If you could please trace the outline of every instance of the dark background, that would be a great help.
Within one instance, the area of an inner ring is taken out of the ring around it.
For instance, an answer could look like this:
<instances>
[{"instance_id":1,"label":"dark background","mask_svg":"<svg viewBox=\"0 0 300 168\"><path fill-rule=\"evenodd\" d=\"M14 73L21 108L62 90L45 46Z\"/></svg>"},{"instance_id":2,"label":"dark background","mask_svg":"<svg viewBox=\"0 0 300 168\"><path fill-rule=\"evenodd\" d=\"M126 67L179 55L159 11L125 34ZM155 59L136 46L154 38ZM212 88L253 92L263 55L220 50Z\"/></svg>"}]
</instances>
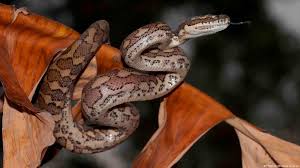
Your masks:
<instances>
[{"instance_id":1,"label":"dark background","mask_svg":"<svg viewBox=\"0 0 300 168\"><path fill-rule=\"evenodd\" d=\"M225 1L215 0L187 0L183 1L141 0L122 1L110 0L103 1L89 0L80 1L62 0L18 0L16 1L1 1L7 4L14 4L18 7L26 6L30 10L63 23L73 28L79 32L83 32L90 24L100 19L105 19L110 23L111 29L110 37L113 46L119 47L123 39L134 30L146 24L157 21L164 21L168 23L174 28L186 18L197 15L212 14L225 14L231 17L233 22L245 21L250 20L251 24L232 26L217 34L192 40L183 46L187 54L192 60L192 67L186 81L208 94L226 106L238 116L266 130L274 135L300 145L300 116L299 112L300 106L300 55L299 41L300 37L285 22L277 16L276 11L280 11L280 4L277 10L272 4L279 1L265 0L229 0ZM131 162L143 147L157 128L157 115L159 100L145 103L138 103L142 116L140 127L130 139L116 148L109 151L94 155L83 155L73 154L64 150L52 161L43 166L43 168L62 167L114 167L118 168L129 167ZM241 153L237 137L233 129L225 123L221 123L211 130L196 143L174 167L183 168L197 167L206 168L224 167L235 168L241 167ZM294 11L285 10L283 14L287 14ZM296 11L296 17L300 15L300 11ZM298 26L300 32L300 20ZM297 1L288 1L292 3Z\"/></svg>"}]
</instances>

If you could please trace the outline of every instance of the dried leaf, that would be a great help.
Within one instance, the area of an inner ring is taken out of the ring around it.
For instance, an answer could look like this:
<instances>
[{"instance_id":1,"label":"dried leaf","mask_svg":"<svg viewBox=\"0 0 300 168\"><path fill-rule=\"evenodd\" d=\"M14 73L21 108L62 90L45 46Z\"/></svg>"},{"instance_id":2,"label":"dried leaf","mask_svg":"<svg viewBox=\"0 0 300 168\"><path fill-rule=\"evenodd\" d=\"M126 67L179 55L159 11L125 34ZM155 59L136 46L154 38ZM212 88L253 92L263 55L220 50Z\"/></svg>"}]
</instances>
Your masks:
<instances>
[{"instance_id":1,"label":"dried leaf","mask_svg":"<svg viewBox=\"0 0 300 168\"><path fill-rule=\"evenodd\" d=\"M0 52L1 58L6 61L6 65L2 65L3 62L0 63L0 79L5 87L6 95L14 94L12 98L17 97L16 101L20 101L22 105L27 107L26 111L30 113L34 113L34 115L29 115L25 113L20 113L20 108L18 112L15 108L8 105L6 99L2 108L2 99L1 102L1 112L3 109L2 133L3 135L4 167L18 167L22 164L22 167L36 167L40 164L42 157L42 153L45 148L55 142L55 138L53 136L54 122L50 114L45 112L36 114L39 111L33 106L25 93L17 81L16 76L7 60L7 55ZM38 119L35 114L40 117ZM29 111L33 109L36 111Z\"/></svg>"},{"instance_id":2,"label":"dried leaf","mask_svg":"<svg viewBox=\"0 0 300 168\"><path fill-rule=\"evenodd\" d=\"M52 58L56 53L71 44L79 36L78 33L63 25L32 13L25 14L22 12L15 11L13 7L0 4L0 66L0 79L4 87L5 94L10 103L4 102L3 113L3 129L4 163L4 167L37 167L40 163L43 156L43 150L48 146L54 143L55 140L53 136L54 123L50 114L46 113L39 113L40 118L44 121L42 122L35 117L22 112L35 113L40 111L32 105L30 101L34 93L36 87L41 77Z\"/></svg>"},{"instance_id":3,"label":"dried leaf","mask_svg":"<svg viewBox=\"0 0 300 168\"><path fill-rule=\"evenodd\" d=\"M46 124L42 122L35 117L26 113L21 113L7 104L5 100L3 108L3 125L2 129L3 139L4 162L3 167L6 168L19 167L30 168L34 168L39 166L44 153L45 148L55 142L55 139L53 135L54 123L50 114L46 112L39 113L39 115L48 123Z\"/></svg>"},{"instance_id":4,"label":"dried leaf","mask_svg":"<svg viewBox=\"0 0 300 168\"><path fill-rule=\"evenodd\" d=\"M232 117L232 113L211 98L195 88L188 84L184 83L171 94L162 104L159 114L159 128L149 141L143 150L136 159L133 164L133 167L139 168L140 167L165 168L170 167L177 162L190 147L203 135L214 126L225 119Z\"/></svg>"},{"instance_id":5,"label":"dried leaf","mask_svg":"<svg viewBox=\"0 0 300 168\"><path fill-rule=\"evenodd\" d=\"M237 133L239 138L242 151L242 158L243 168L264 167L300 167L300 147L294 144L280 139L260 130L247 122L237 117L226 119L226 122L233 126Z\"/></svg>"},{"instance_id":6,"label":"dried leaf","mask_svg":"<svg viewBox=\"0 0 300 168\"><path fill-rule=\"evenodd\" d=\"M53 21L41 16L31 13L27 15L19 14L15 21L11 23L14 10L13 7L5 5L0 5L1 12L0 15L0 35L5 38L5 48L9 56L9 60L17 77L19 83L22 87L26 94L29 94L38 81L55 54L59 51L69 46L73 41L79 37L79 34L73 30L59 23ZM28 77L32 78L29 81Z\"/></svg>"},{"instance_id":7,"label":"dried leaf","mask_svg":"<svg viewBox=\"0 0 300 168\"><path fill-rule=\"evenodd\" d=\"M0 58L1 68L1 81L4 85L6 95L9 100L32 111L36 110L32 107L28 107L28 102L23 99L24 95L22 92L18 92L21 86L24 91L27 96L36 85L54 55L59 51L68 46L79 36L78 33L63 25L40 16L30 13L27 15L23 15L19 13L15 21L11 23L14 13L14 8L6 5L0 4L0 41L2 49ZM9 78L14 78L15 76L17 80L13 79L9 82ZM16 75L12 75L13 71ZM13 90L18 89L17 92Z\"/></svg>"},{"instance_id":8,"label":"dried leaf","mask_svg":"<svg viewBox=\"0 0 300 168\"><path fill-rule=\"evenodd\" d=\"M19 84L19 83L11 65L8 59L9 57L7 51L2 47L6 45L4 43L3 45L4 38L0 38L0 81L2 82L3 88L7 98L20 107L24 107L20 110L25 110L29 113L34 114L38 112L39 112L39 110L31 104L30 100L28 99L26 94L23 90Z\"/></svg>"},{"instance_id":9,"label":"dried leaf","mask_svg":"<svg viewBox=\"0 0 300 168\"><path fill-rule=\"evenodd\" d=\"M118 69L123 68L123 65L121 59L121 52L116 48L112 47L108 45L102 45L100 49L97 53L97 64L98 74L104 73L113 69Z\"/></svg>"}]
</instances>

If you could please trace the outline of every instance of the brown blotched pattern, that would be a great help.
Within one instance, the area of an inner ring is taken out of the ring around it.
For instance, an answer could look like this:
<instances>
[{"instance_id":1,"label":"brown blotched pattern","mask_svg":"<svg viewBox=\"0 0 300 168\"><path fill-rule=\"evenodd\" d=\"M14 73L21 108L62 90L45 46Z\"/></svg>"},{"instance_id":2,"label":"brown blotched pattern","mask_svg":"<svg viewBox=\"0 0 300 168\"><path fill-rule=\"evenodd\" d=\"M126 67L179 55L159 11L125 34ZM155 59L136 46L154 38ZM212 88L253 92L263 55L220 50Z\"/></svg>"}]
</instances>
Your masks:
<instances>
[{"instance_id":1,"label":"brown blotched pattern","mask_svg":"<svg viewBox=\"0 0 300 168\"><path fill-rule=\"evenodd\" d=\"M108 42L108 37L109 27L107 21L97 21L88 28L77 41L74 42L71 46L61 53L56 58L49 67L47 72L45 75L38 98L38 104L41 108L45 109L51 113L56 123L54 134L59 144L71 151L79 153L93 153L102 151L112 147L126 139L135 129L138 125L139 117L135 109L132 105L125 105L115 110L110 111L116 115L108 115L103 122L105 126L113 126L115 127L108 130L101 130L97 129L86 131L82 129L82 126L78 126L73 120L71 113L70 102L70 97L76 79L87 65L102 44ZM97 98L101 98L102 97L96 94Z\"/></svg>"},{"instance_id":2,"label":"brown blotched pattern","mask_svg":"<svg viewBox=\"0 0 300 168\"><path fill-rule=\"evenodd\" d=\"M89 123L100 125L99 129L92 129L74 122L71 113L71 97L75 81L90 61L102 44L108 42L109 38L109 24L105 21L101 20L94 23L68 48L59 54L49 67L42 82L40 93L38 97L38 105L51 113L56 123L54 134L59 144L71 151L79 153L93 153L106 150L122 142L137 128L139 121L139 114L135 107L127 102L148 100L157 98L167 94L181 83L189 70L190 64L189 60L185 55L183 51L177 46L181 44L175 40L183 40L176 34L172 33L168 25L160 22L147 25L140 28L133 32L123 41L120 49L125 62L129 66L134 69L111 70L111 72L97 76L93 79L84 87L82 95L82 107L84 116ZM191 19L184 24L198 24L200 20ZM201 22L207 22L207 18L203 17ZM142 71L155 71L147 74ZM218 16L220 20L223 17ZM101 126L106 127L101 129Z\"/></svg>"}]
</instances>

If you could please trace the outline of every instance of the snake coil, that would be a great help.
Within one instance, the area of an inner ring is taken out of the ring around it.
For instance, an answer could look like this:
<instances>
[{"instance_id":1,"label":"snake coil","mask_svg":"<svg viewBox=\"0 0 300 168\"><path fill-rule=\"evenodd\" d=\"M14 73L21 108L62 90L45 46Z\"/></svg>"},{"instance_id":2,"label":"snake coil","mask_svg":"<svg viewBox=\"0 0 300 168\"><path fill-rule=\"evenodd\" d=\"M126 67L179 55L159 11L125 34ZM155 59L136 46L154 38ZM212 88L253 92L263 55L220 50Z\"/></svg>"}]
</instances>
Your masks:
<instances>
[{"instance_id":1,"label":"snake coil","mask_svg":"<svg viewBox=\"0 0 300 168\"><path fill-rule=\"evenodd\" d=\"M124 61L131 68L126 68L119 70L113 70L108 73L99 75L94 78L84 87L82 95L82 108L86 121L95 125L99 125L99 127L91 129L74 122L71 113L71 97L75 83L78 78L102 44L107 43L109 36L109 26L107 22L103 20L98 21L94 23L69 47L57 56L50 65L43 79L38 97L38 103L39 107L46 110L51 113L55 121L55 126L54 135L58 143L69 150L78 153L93 153L106 150L124 141L137 128L139 121L139 114L136 108L128 102L149 100L164 96L171 91L183 81L190 67L190 62L179 45L189 39L215 33L224 29L229 25L229 18L225 15L207 15L203 16L191 18L180 25L176 33L173 33L168 25L160 22L149 24L138 29L125 38L120 48ZM145 71L152 72L147 74Z\"/></svg>"}]
</instances>

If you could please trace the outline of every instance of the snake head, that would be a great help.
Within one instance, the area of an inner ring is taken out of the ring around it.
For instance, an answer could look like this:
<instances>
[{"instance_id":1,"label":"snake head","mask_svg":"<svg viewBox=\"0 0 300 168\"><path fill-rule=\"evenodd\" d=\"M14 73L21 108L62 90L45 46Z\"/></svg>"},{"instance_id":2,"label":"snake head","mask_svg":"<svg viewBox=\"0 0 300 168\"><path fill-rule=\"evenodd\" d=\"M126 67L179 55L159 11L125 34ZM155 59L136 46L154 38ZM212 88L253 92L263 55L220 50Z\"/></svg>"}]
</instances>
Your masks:
<instances>
[{"instance_id":1,"label":"snake head","mask_svg":"<svg viewBox=\"0 0 300 168\"><path fill-rule=\"evenodd\" d=\"M221 31L225 29L229 26L230 22L230 18L226 15L205 15L203 16L199 16L193 17L180 25L177 32L180 40L184 41L188 39L212 34Z\"/></svg>"}]
</instances>

